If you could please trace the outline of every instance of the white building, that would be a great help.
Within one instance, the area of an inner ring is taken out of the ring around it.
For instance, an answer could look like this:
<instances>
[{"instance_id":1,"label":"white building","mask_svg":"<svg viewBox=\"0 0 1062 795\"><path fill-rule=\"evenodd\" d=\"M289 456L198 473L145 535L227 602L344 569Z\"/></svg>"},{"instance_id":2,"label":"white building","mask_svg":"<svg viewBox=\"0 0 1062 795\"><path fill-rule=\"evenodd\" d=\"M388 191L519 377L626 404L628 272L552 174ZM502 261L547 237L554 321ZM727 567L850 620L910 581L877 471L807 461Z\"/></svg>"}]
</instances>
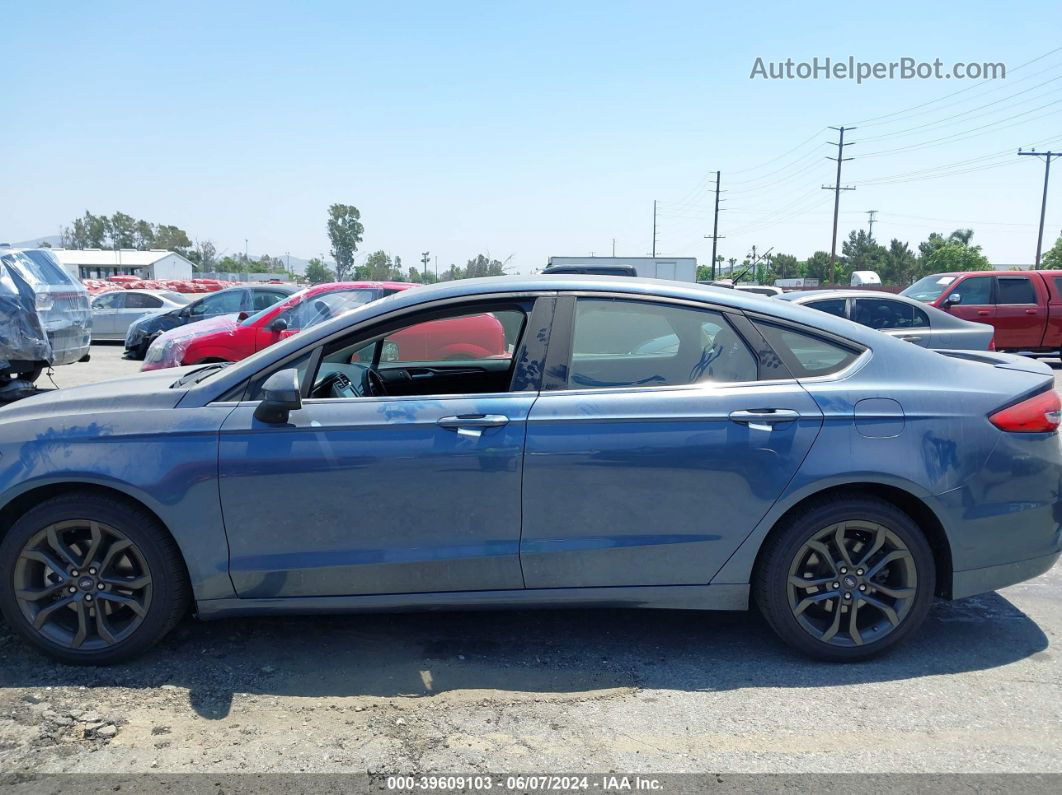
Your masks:
<instances>
[{"instance_id":1,"label":"white building","mask_svg":"<svg viewBox=\"0 0 1062 795\"><path fill-rule=\"evenodd\" d=\"M179 254L166 250L135 250L131 249L111 250L89 249L80 250L74 249L52 248L51 252L71 275L79 279L103 279L115 275L133 275L144 279L185 280L193 278L193 263Z\"/></svg>"}]
</instances>

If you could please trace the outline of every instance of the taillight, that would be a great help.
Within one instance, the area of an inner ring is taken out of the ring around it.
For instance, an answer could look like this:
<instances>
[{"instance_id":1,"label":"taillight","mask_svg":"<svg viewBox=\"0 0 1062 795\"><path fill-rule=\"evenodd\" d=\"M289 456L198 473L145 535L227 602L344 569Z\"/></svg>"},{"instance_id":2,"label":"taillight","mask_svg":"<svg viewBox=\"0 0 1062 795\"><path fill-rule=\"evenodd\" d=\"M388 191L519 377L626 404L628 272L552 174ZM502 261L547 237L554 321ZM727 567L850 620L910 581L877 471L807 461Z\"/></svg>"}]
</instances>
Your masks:
<instances>
[{"instance_id":1,"label":"taillight","mask_svg":"<svg viewBox=\"0 0 1062 795\"><path fill-rule=\"evenodd\" d=\"M993 352L997 350L995 342L994 337L990 340L987 350L991 352Z\"/></svg>"},{"instance_id":2,"label":"taillight","mask_svg":"<svg viewBox=\"0 0 1062 795\"><path fill-rule=\"evenodd\" d=\"M1062 401L1054 390L1048 390L1007 408L996 412L988 417L990 422L1003 431L1019 433L1046 433L1055 432L1062 421Z\"/></svg>"}]
</instances>

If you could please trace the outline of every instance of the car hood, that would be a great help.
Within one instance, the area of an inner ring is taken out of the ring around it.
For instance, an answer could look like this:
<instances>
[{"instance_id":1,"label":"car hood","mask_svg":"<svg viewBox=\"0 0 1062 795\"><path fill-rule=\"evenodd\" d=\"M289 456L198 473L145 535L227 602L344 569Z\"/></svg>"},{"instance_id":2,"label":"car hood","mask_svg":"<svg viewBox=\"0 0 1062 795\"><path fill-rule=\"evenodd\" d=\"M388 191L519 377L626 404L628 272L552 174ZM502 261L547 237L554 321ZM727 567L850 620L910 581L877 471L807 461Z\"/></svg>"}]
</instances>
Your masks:
<instances>
[{"instance_id":1,"label":"car hood","mask_svg":"<svg viewBox=\"0 0 1062 795\"><path fill-rule=\"evenodd\" d=\"M139 374L134 376L87 385L52 390L0 407L0 426L36 419L69 415L76 415L83 420L94 412L136 411L174 407L185 394L185 388L170 388L181 376L202 368L193 366Z\"/></svg>"}]
</instances>

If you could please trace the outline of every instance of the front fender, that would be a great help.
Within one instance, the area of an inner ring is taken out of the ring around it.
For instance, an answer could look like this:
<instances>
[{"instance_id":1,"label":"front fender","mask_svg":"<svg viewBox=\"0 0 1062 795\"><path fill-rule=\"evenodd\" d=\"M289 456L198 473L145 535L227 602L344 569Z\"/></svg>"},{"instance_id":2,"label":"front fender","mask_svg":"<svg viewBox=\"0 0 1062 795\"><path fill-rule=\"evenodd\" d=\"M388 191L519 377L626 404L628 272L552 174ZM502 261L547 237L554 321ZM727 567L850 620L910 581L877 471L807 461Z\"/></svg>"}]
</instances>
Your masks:
<instances>
[{"instance_id":1,"label":"front fender","mask_svg":"<svg viewBox=\"0 0 1062 795\"><path fill-rule=\"evenodd\" d=\"M7 507L13 500L41 488L59 486L66 489L88 486L110 489L142 504L156 514L172 535L185 560L196 599L223 598L235 595L228 574L228 550L217 483L218 428L232 406L202 408L99 412L82 419L69 415L46 415L18 423L19 435L28 441L5 445L0 460L0 505Z\"/></svg>"}]
</instances>

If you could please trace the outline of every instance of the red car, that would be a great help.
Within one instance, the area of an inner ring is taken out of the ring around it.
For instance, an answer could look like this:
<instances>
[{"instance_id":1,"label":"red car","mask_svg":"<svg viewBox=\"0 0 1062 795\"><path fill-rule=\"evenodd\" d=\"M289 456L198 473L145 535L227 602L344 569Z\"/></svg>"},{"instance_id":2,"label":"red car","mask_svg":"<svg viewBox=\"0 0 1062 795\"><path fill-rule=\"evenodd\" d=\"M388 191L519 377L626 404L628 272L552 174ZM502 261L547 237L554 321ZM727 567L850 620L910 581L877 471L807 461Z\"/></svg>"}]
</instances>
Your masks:
<instances>
[{"instance_id":1,"label":"red car","mask_svg":"<svg viewBox=\"0 0 1062 795\"><path fill-rule=\"evenodd\" d=\"M900 294L924 302L967 320L995 326L995 349L1002 351L1027 351L1057 355L1062 347L1062 271L943 272L924 277Z\"/></svg>"},{"instance_id":2,"label":"red car","mask_svg":"<svg viewBox=\"0 0 1062 795\"><path fill-rule=\"evenodd\" d=\"M218 317L174 329L159 336L149 348L142 369L151 370L213 362L238 361L285 338L361 305L416 286L410 283L392 282L351 282L322 284L308 288L251 316L244 314ZM385 361L436 361L501 357L507 354L505 333L501 323L491 315L477 315L422 323L389 337L384 348Z\"/></svg>"}]
</instances>

